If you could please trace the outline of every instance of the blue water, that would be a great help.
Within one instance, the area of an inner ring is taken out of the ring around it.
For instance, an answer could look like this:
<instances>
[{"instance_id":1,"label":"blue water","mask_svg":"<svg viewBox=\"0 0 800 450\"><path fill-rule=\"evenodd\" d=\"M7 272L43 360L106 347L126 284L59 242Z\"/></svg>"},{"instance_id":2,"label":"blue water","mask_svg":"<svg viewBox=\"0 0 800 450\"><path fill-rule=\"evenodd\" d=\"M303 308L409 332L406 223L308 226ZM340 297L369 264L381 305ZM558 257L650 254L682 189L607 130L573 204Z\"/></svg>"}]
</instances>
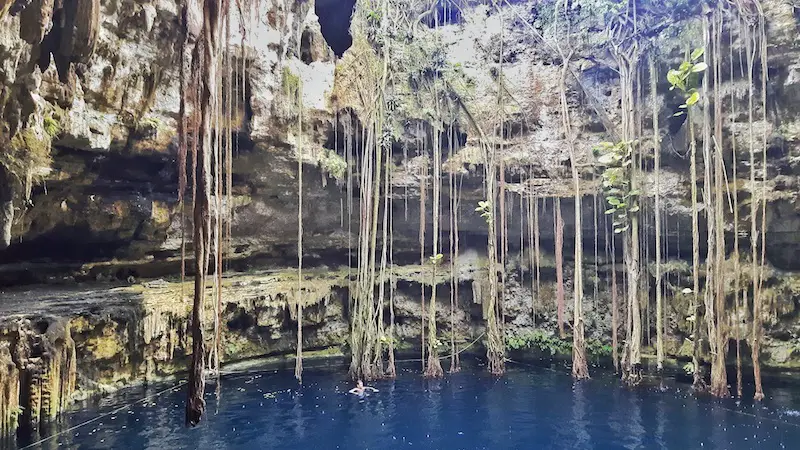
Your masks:
<instances>
[{"instance_id":1,"label":"blue water","mask_svg":"<svg viewBox=\"0 0 800 450\"><path fill-rule=\"evenodd\" d=\"M795 389L773 389L763 404L693 397L686 385L669 384L665 393L655 388L624 389L611 376L597 376L590 381L574 384L566 370L512 366L504 377L496 379L475 368L434 381L421 380L417 369L401 371L397 380L371 383L381 391L362 399L346 393L352 386L340 369L307 369L300 387L288 370L229 375L222 379L219 402L211 385L207 398L209 414L198 428L188 429L183 426L185 386L112 414L107 413L126 403L160 391L170 385L130 389L94 407L68 414L59 426L61 431L106 413L100 420L60 434L34 448L94 449L99 448L152 449L625 449L761 449L800 448L800 393Z\"/></svg>"}]
</instances>

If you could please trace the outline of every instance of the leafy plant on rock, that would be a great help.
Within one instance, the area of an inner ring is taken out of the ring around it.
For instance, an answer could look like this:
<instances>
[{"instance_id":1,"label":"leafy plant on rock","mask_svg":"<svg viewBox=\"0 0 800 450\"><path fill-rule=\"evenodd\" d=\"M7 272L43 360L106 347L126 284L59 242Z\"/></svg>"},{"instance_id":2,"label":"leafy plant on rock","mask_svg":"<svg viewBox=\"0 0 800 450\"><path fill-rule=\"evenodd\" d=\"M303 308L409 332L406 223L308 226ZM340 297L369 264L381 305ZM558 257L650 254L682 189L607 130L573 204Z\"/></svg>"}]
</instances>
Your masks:
<instances>
[{"instance_id":1,"label":"leafy plant on rock","mask_svg":"<svg viewBox=\"0 0 800 450\"><path fill-rule=\"evenodd\" d=\"M603 142L594 149L597 161L603 167L602 174L602 186L609 208L604 213L608 215L613 215L613 225L615 234L623 233L629 229L631 215L639 212L639 198L641 194L637 189L631 189L632 146L633 142L621 142L617 143Z\"/></svg>"},{"instance_id":2,"label":"leafy plant on rock","mask_svg":"<svg viewBox=\"0 0 800 450\"><path fill-rule=\"evenodd\" d=\"M693 51L690 56L689 60L683 61L677 69L670 70L666 76L671 85L671 90L678 89L686 96L685 102L680 106L680 110L675 113L676 117L686 114L689 134L692 226L693 272L693 296L691 308L693 317L697 317L699 313L699 267L700 263L699 250L699 226L697 178L697 147L695 139L693 114L695 105L697 105L701 97L698 89L701 73L707 69L706 63L698 60L704 55L704 50L700 48ZM694 339L692 360L695 367L699 367L699 321L694 322L693 332L698 338ZM692 372L694 377L693 386L696 390L704 390L704 381L699 369Z\"/></svg>"},{"instance_id":3,"label":"leafy plant on rock","mask_svg":"<svg viewBox=\"0 0 800 450\"><path fill-rule=\"evenodd\" d=\"M493 220L491 207L491 203L490 199L485 201L478 201L478 207L475 208L475 211L480 213L480 216L489 224Z\"/></svg>"},{"instance_id":4,"label":"leafy plant on rock","mask_svg":"<svg viewBox=\"0 0 800 450\"><path fill-rule=\"evenodd\" d=\"M677 69L671 69L667 74L667 79L671 86L670 90L678 89L684 93L687 97L685 102L678 107L682 110L675 113L674 116L680 116L686 113L690 108L698 103L700 99L700 94L697 88L700 75L708 68L707 63L698 60L703 56L704 51L701 47L693 51L688 61L683 61Z\"/></svg>"}]
</instances>

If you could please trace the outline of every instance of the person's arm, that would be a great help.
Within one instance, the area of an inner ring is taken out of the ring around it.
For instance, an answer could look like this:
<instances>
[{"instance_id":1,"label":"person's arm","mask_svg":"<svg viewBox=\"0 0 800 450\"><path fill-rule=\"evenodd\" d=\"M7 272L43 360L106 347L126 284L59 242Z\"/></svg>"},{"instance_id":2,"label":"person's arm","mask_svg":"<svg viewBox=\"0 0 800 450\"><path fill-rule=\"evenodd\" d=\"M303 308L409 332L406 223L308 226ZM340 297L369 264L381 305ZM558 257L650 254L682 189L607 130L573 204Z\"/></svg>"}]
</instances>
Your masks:
<instances>
[{"instance_id":1,"label":"person's arm","mask_svg":"<svg viewBox=\"0 0 800 450\"><path fill-rule=\"evenodd\" d=\"M372 391L373 392L379 392L379 390L373 387L367 387L364 389L368 389Z\"/></svg>"},{"instance_id":2,"label":"person's arm","mask_svg":"<svg viewBox=\"0 0 800 450\"><path fill-rule=\"evenodd\" d=\"M359 390L356 388L352 388L352 389L348 391L348 393L353 394L359 394Z\"/></svg>"}]
</instances>

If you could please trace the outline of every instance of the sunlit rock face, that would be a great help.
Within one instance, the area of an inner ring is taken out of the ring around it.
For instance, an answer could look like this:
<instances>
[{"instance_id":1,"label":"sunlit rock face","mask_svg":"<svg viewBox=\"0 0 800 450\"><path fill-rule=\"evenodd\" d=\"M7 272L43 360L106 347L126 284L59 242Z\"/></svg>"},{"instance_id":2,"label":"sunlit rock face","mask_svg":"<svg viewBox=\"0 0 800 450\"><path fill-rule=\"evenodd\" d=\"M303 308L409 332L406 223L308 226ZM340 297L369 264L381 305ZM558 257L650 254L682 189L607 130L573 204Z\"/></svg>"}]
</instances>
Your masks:
<instances>
[{"instance_id":1,"label":"sunlit rock face","mask_svg":"<svg viewBox=\"0 0 800 450\"><path fill-rule=\"evenodd\" d=\"M175 161L179 89L180 4L167 1L141 4L136 2L102 5L91 55L68 69L69 82L64 82L55 63L42 68L27 65L46 44L29 44L25 39L24 15L4 18L0 49L4 56L2 77L5 91L22 103L16 125L37 129L53 126L52 160L42 181L33 191L30 204L16 198L17 213L10 236L13 244L4 254L3 262L78 263L116 259L131 261L132 266L176 256L180 220L176 202L177 182ZM239 19L231 24L232 57L230 70L225 76L236 91L234 118L237 150L237 194L232 200L238 209L245 210L234 226L243 240L235 245L243 253L271 253L267 245L285 242L292 234L286 226L287 235L260 239L247 218L261 224L276 216L292 216L290 209L297 200L290 187L296 176L294 144L308 141L308 159L314 162L331 132L333 115L327 100L333 82L334 56L321 34L313 2L305 2L289 7L280 2L260 2L262 18L249 19L244 53L240 46ZM310 122L301 141L292 128L285 88L290 79L297 79L304 87L301 101ZM309 182L309 195L328 197L335 194ZM25 115L47 117L46 123L30 123ZM255 190L264 190L263 195L252 195ZM27 100L37 109L24 107ZM326 198L325 204L340 203Z\"/></svg>"},{"instance_id":2,"label":"sunlit rock face","mask_svg":"<svg viewBox=\"0 0 800 450\"><path fill-rule=\"evenodd\" d=\"M0 299L0 433L21 424L34 428L64 407L69 398L180 372L187 362L188 286L179 283L183 219L177 197L176 141L180 99L180 5L172 0L110 2L85 0L90 16L65 53L53 47L53 5L41 0L16 13L0 14L0 102L4 124L25 132L25 151L46 150L19 180L0 171L0 241L0 285L14 290ZM245 23L242 37L238 15L231 25L231 68L222 75L235 94L230 116L235 146L232 195L224 200L234 210L222 304L223 361L291 353L295 350L297 237L298 159L303 160L303 243L308 292L304 299L304 346L312 350L348 348L349 301L359 228L359 187L347 188L348 161L355 172L365 117L337 91L337 83L360 79L358 25L350 31L354 2L325 0L298 2L265 0ZM426 41L468 87L465 100L476 123L496 116L499 78L508 94L503 132L488 127L505 172L509 251L504 297L507 336L524 337L540 329L552 337L557 327L554 245L555 198L559 198L564 219L566 319L571 320L575 219L569 155L560 113L561 58L553 48L552 12L531 0L502 3L500 12L481 2L462 1L459 9L418 10L419 25L394 52L402 57ZM485 306L487 226L474 207L484 196L482 160L477 147L479 135L464 114L450 124L434 123L423 109L399 99L399 127L392 143L393 264L398 272L393 290L399 350L417 352L423 309L420 300L436 282L440 339L480 348ZM749 198L752 191L766 192L765 364L782 367L800 366L793 344L798 337L800 210L800 46L797 15L787 2L763 0L770 44L767 109L756 100L753 142L767 141L767 184L750 185L747 85L740 80L723 85L731 115L723 124L725 140L737 147L735 159L726 149L726 164L738 168L738 178L728 184L740 194L741 247L749 250ZM592 149L600 142L614 139L620 120L619 78L603 41L603 29L587 27L592 52L574 53L566 83L582 186L586 326L588 339L607 344L610 338L611 297L622 298L621 248L607 220ZM668 353L678 356L687 348L689 296L678 294L691 283L691 218L685 118L671 117L682 102L666 83L665 72L680 63L686 50L697 46L697 31L688 16L676 10L677 33L660 35L659 94L655 100L661 121L661 177L666 257ZM426 256L432 247L432 220L440 217L446 262L450 263L450 171L458 181L458 225L460 253L454 271L458 293L450 288L449 273L434 276L419 257L420 185L426 186ZM432 176L422 176L422 167L430 166L436 127L447 130L443 146L442 213L431 212ZM530 205L536 205L541 253L538 285L531 261ZM650 158L645 159L645 210L651 220L655 185ZM652 149L650 99L645 86L642 123L644 147ZM730 335L750 336L749 311L730 316ZM653 261L654 223L643 222L644 253ZM654 292L654 266L649 265L643 289ZM729 210L725 232L730 244L735 230ZM399 67L393 83L406 83L407 73ZM722 39L742 42L739 29ZM739 278L746 283L749 266L743 267ZM615 270L618 293L611 288Z\"/></svg>"},{"instance_id":3,"label":"sunlit rock face","mask_svg":"<svg viewBox=\"0 0 800 450\"><path fill-rule=\"evenodd\" d=\"M52 110L59 132L52 138L52 160L33 189L29 203L17 192L10 248L4 250L0 281L7 285L77 276L82 279L162 276L176 273L181 239L175 154L179 90L178 80L179 6L172 1L101 6L92 54L74 65L72 82L62 82L55 62L44 69L24 65L37 50L20 35L22 16L5 16L0 48L5 56L2 80L7 91L38 106L21 110L46 112ZM286 6L279 2L261 2L263 18L247 24L245 51L241 52L238 18L231 26L232 57L231 82L237 97L232 117L235 127L234 195L229 200L234 209L231 260L281 266L294 258L297 221L297 158L302 151L306 174L303 195L316 208L304 210L305 248L318 261L344 262L358 219L348 215L344 176L332 168L346 158L346 137L358 140L360 119L352 119L333 95L338 53L352 54L348 7L331 12L331 1ZM456 11L435 10L440 25L436 31L446 61L460 69L475 87L470 106L479 114L492 108L496 75L501 68L514 103L508 107L508 132L502 150L509 192L530 191L550 202L540 217L543 238L552 240L552 197L562 196L568 243L572 225L568 154L560 127L558 86L562 71L551 48L536 40L524 21L527 4L516 2L499 13L479 4ZM788 253L793 244L797 175L794 101L799 78L793 59L795 17L784 6L767 7L771 40L776 46L770 57L771 83L775 92L768 106L780 125L756 126L756 142L766 132L770 147L770 174L776 177L767 187L775 201L768 206L768 259L779 268L793 269ZM576 142L586 194L583 223L587 238L597 235L599 248L605 248L604 205L592 196L598 189L591 148L608 137L605 126L618 127L618 80L606 55L577 54L572 70L581 84L568 76L568 102L574 107L573 127L580 130ZM676 231L690 229L685 159L679 157L685 144L685 124L662 119L666 135L662 147L663 170L661 184L671 242L669 256L689 255L690 234ZM414 250L418 224L418 148L421 141L430 144L432 124L411 116L405 131L397 136L394 205L404 209L404 222L396 228L398 249ZM480 200L482 170L474 148L477 136L467 123L456 122L454 156L445 155L444 167L464 170L463 204ZM474 214L460 214L460 231L476 237L486 233L480 217ZM738 113L732 126L739 148L747 148L746 114ZM304 126L297 127L295 99L287 98L287 87L301 85ZM667 118L677 99L664 87L660 111ZM675 50L676 57L664 61L663 71L680 56L680 36L665 42L665 50ZM746 87L735 83L738 112L746 109ZM510 242L520 242L520 227L509 227ZM747 174L747 154L738 157L740 174ZM518 223L519 196L513 197L517 209L507 214ZM546 17L532 23L547 35ZM37 271L25 273L22 263L35 263ZM83 265L114 261L103 268ZM651 197L654 187L651 173L647 180ZM449 214L449 202L444 200L443 215ZM435 24L426 18L423 32ZM445 198L451 196L443 178ZM653 226L643 229L652 238Z\"/></svg>"}]
</instances>

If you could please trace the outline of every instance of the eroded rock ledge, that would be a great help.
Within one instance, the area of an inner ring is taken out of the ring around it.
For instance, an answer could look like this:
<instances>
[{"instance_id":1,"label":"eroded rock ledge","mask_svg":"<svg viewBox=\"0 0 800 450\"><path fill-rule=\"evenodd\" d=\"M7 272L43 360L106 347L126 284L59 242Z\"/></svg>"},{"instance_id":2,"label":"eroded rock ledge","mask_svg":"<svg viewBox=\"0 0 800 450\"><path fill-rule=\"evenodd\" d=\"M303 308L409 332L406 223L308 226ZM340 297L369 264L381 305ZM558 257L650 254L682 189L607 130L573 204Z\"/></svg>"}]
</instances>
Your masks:
<instances>
[{"instance_id":1,"label":"eroded rock ledge","mask_svg":"<svg viewBox=\"0 0 800 450\"><path fill-rule=\"evenodd\" d=\"M187 328L190 322L192 282L156 280L135 285L61 289L57 288L4 292L0 311L0 429L9 432L19 426L35 430L55 417L75 399L110 391L134 382L159 380L185 371L191 349ZM234 274L225 277L222 288L221 348L223 362L232 362L257 357L290 354L296 349L297 271L287 270L272 273ZM322 351L340 353L346 350L349 334L349 319L347 315L349 275L347 269L329 270L305 271L302 293L304 349L312 353ZM396 300L398 346L411 346L421 315L420 305L412 299L422 286L433 281L427 267L407 266L392 271L398 287ZM469 317L472 302L468 301L456 312L458 340L470 338L480 327L480 317L473 322ZM464 283L469 283L481 270L480 265L464 269ZM212 336L213 319L208 319L208 336ZM206 317L214 317L210 301ZM439 275L435 282L445 284L445 276Z\"/></svg>"},{"instance_id":2,"label":"eroded rock ledge","mask_svg":"<svg viewBox=\"0 0 800 450\"><path fill-rule=\"evenodd\" d=\"M11 431L18 425L35 430L45 425L75 399L111 391L134 382L156 381L185 372L191 347L187 330L190 318L192 284L160 279L132 285L95 285L69 288L50 287L4 292L0 318L0 430ZM292 355L296 350L297 272L293 268L280 271L226 274L222 288L221 353L224 362L235 362L257 357ZM483 297L488 280L485 258L471 251L461 255L455 270L459 289L451 316L449 262L433 276L430 266L395 266L389 277L394 292L396 349L400 355L418 356L422 316L420 292L437 283L437 320L442 342L449 346L451 336L460 348L477 340L471 351L481 354L485 317ZM555 263L550 257L542 259L540 289L535 295L530 271L515 258L508 264L515 269L508 276L504 297L506 339L509 347L550 357L562 352L569 356L569 340L557 337ZM308 354L347 354L349 344L349 290L351 275L347 268L305 270L303 286L303 347ZM763 364L769 368L800 369L800 356L791 337L799 312L800 278L770 271L767 280ZM601 260L597 267L597 292L588 289L584 313L593 361L603 356L610 343L611 265ZM691 356L690 328L684 319L690 296L680 297L681 283L667 283L676 300L667 305L667 355L679 359ZM666 265L667 279L689 278L690 266L676 262ZM206 336L213 336L212 302L208 303ZM565 267L565 290L569 292L572 285L571 267ZM730 335L748 336L748 328L730 329ZM571 302L567 302L567 320L571 320ZM732 310L729 324L737 323Z\"/></svg>"}]
</instances>

